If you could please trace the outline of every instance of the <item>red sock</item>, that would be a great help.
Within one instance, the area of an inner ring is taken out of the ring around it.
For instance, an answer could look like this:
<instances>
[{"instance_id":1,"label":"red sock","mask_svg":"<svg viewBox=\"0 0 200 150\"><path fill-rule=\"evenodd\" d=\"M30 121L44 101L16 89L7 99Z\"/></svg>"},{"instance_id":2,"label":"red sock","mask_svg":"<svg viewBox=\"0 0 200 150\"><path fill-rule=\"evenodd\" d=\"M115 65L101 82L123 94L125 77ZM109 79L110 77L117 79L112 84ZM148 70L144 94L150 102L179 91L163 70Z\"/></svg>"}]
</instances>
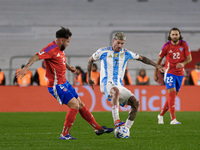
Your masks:
<instances>
[{"instance_id":1,"label":"red sock","mask_svg":"<svg viewBox=\"0 0 200 150\"><path fill-rule=\"evenodd\" d=\"M78 111L77 109L70 108L66 116L64 125L62 133L63 136L64 134L64 136L68 134L69 132L69 130L73 124L75 120L76 116L76 115Z\"/></svg>"},{"instance_id":2,"label":"red sock","mask_svg":"<svg viewBox=\"0 0 200 150\"><path fill-rule=\"evenodd\" d=\"M91 125L92 125L93 128L97 130L101 130L102 128L95 120L95 119L89 110L84 106L83 108L79 110L79 112L83 119L84 119Z\"/></svg>"},{"instance_id":3,"label":"red sock","mask_svg":"<svg viewBox=\"0 0 200 150\"><path fill-rule=\"evenodd\" d=\"M176 91L173 91L169 93L169 102L168 100L169 109L171 117L171 120L174 120L176 118L175 115L175 103Z\"/></svg>"},{"instance_id":4,"label":"red sock","mask_svg":"<svg viewBox=\"0 0 200 150\"><path fill-rule=\"evenodd\" d=\"M164 114L168 111L169 107L168 104L169 98L168 98L165 103L164 107L162 108L162 112L161 110L160 116L164 116Z\"/></svg>"}]
</instances>

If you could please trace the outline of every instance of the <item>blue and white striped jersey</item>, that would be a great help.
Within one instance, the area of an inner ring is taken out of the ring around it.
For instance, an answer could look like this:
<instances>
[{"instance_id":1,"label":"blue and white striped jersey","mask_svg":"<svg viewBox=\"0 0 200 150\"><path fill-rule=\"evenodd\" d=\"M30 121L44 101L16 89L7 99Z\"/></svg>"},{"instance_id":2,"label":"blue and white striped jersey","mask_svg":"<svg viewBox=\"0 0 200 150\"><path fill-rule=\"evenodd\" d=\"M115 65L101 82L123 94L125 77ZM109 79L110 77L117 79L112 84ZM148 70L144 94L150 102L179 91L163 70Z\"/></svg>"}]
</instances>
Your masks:
<instances>
[{"instance_id":1,"label":"blue and white striped jersey","mask_svg":"<svg viewBox=\"0 0 200 150\"><path fill-rule=\"evenodd\" d=\"M127 63L128 60L131 59L138 59L139 57L139 55L133 52L123 48L119 51L121 52L114 52L112 48L113 47L105 47L97 50L92 56L95 61L98 60L100 60L101 64L100 77L100 85L102 86L106 86L109 80L117 86L123 86L123 79Z\"/></svg>"}]
</instances>

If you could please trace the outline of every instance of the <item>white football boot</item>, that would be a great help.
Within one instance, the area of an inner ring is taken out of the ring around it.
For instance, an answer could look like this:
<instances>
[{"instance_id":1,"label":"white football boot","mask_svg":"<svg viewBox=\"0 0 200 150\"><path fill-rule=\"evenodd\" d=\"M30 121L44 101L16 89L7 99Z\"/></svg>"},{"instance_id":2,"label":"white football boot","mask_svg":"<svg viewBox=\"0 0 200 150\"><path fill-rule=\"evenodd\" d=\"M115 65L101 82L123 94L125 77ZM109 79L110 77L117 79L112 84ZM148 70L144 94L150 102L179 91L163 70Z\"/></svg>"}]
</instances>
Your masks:
<instances>
[{"instance_id":1,"label":"white football boot","mask_svg":"<svg viewBox=\"0 0 200 150\"><path fill-rule=\"evenodd\" d=\"M181 122L180 122L175 119L170 122L171 125L176 124L181 124Z\"/></svg>"},{"instance_id":2,"label":"white football boot","mask_svg":"<svg viewBox=\"0 0 200 150\"><path fill-rule=\"evenodd\" d=\"M163 117L164 116L160 116L160 114L156 117L158 117L158 124L164 124Z\"/></svg>"}]
</instances>

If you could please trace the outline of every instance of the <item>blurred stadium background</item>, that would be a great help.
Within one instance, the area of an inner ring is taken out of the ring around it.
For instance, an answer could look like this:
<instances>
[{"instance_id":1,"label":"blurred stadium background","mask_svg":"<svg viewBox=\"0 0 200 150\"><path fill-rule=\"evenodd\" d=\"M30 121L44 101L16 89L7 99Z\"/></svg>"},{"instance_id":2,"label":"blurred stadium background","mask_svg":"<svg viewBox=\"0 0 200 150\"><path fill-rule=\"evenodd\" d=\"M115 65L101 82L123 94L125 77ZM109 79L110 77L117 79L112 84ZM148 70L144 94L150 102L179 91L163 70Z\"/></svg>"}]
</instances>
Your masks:
<instances>
[{"instance_id":1,"label":"blurred stadium background","mask_svg":"<svg viewBox=\"0 0 200 150\"><path fill-rule=\"evenodd\" d=\"M21 64L25 63L31 55L32 56L39 51L47 44L55 39L55 32L62 26L69 28L73 34L69 47L66 49L66 53L69 63L74 66L79 65L86 71L88 58L100 47L109 46L111 42L112 33L115 31L125 31L127 38L125 45L125 47L141 55L146 56L155 61L157 60L158 54L162 46L166 40L166 36L169 30L173 27L178 27L182 32L183 37L188 43L192 51L197 51L200 47L199 43L200 35L200 2L197 0L167 0L163 1L157 0L56 0L58 1L50 0L0 0L0 67L6 76L6 85L12 85L12 81L14 76L15 70L21 67ZM147 74L150 78L150 83L154 85L158 84L153 81L153 67L145 65L139 62L135 61L133 62L129 62L128 66L134 85L136 75L139 69L144 68L147 70ZM34 73L37 68L41 66L41 61L34 64L31 69ZM66 74L68 79L72 84L72 74Z\"/></svg>"}]
</instances>

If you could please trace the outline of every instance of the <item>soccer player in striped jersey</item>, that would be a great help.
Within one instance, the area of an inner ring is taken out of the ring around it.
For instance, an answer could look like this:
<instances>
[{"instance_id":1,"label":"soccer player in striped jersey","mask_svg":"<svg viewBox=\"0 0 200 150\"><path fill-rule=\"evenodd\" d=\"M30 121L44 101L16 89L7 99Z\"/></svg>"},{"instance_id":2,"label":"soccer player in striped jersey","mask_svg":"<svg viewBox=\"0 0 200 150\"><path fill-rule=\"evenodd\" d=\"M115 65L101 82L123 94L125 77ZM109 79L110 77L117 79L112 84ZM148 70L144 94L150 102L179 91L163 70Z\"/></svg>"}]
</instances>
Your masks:
<instances>
[{"instance_id":1,"label":"soccer player in striped jersey","mask_svg":"<svg viewBox=\"0 0 200 150\"><path fill-rule=\"evenodd\" d=\"M162 73L164 68L145 57L124 48L123 48L126 38L123 32L119 32L114 35L113 42L112 46L108 47L104 47L99 49L89 58L88 65L88 78L89 84L93 87L94 82L91 79L91 67L93 62L99 60L100 60L101 64L100 75L100 89L102 93L106 95L108 101L111 101L112 110L112 114L114 122L114 126L116 129L116 127L124 125L130 129L133 123L139 106L139 102L135 97L133 93L123 86L123 79L128 60L137 60L141 61L146 64L148 64L154 66L160 70ZM123 106L125 105L129 105L132 107L131 108L128 119L124 122L120 120L119 113L119 105Z\"/></svg>"},{"instance_id":2,"label":"soccer player in striped jersey","mask_svg":"<svg viewBox=\"0 0 200 150\"><path fill-rule=\"evenodd\" d=\"M169 96L165 103L164 107L163 107L161 112L158 116L158 124L164 124L163 117L164 115L168 110L169 109L171 117L171 121L170 124L181 124L181 122L177 121L175 115L175 98L179 91L181 86L184 75L184 66L191 62L192 58L190 50L186 42L187 41L182 40L183 38L179 29L177 28L172 28L169 33L168 39L169 41L165 43L160 52L158 57L157 64L161 64L162 61L164 57L166 57L165 68L166 68L164 76L164 80ZM158 69L155 69L154 74L154 81L158 81L157 73Z\"/></svg>"},{"instance_id":3,"label":"soccer player in striped jersey","mask_svg":"<svg viewBox=\"0 0 200 150\"><path fill-rule=\"evenodd\" d=\"M27 64L20 71L15 74L18 78L20 75L25 76L29 67L35 62L39 60L44 59L45 64L46 68L46 76L48 80L48 90L57 100L61 105L66 104L69 108L69 110L66 116L63 130L61 136L60 134L60 139L66 140L70 140L75 139L70 135L69 130L75 121L76 115L79 112L83 119L85 119L95 130L96 135L100 135L104 133L108 133L113 132L113 128L108 128L104 126L101 127L95 120L93 116L87 108L86 108L84 103L82 102L74 88L71 85L66 79L65 76L66 68L73 73L75 73L76 69L68 64L66 62L66 57L64 51L65 49L68 45L71 39L72 34L70 30L62 27L61 29L56 32L56 40L50 43L39 52L35 54L32 58L30 58Z\"/></svg>"}]
</instances>

